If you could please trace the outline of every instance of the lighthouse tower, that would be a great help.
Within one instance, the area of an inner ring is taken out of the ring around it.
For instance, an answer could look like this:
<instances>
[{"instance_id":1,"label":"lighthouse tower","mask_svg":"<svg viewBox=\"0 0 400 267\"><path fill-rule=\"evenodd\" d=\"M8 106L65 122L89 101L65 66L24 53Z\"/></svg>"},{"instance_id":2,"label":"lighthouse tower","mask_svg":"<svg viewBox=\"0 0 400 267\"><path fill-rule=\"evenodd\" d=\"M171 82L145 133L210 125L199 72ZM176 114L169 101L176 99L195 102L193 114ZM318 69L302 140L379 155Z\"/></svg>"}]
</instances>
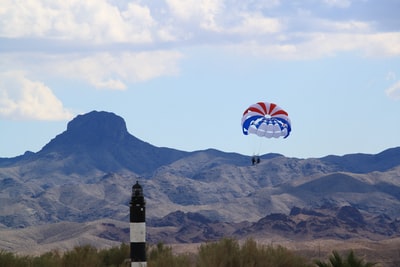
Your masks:
<instances>
[{"instance_id":1,"label":"lighthouse tower","mask_svg":"<svg viewBox=\"0 0 400 267\"><path fill-rule=\"evenodd\" d=\"M136 183L132 188L132 195L130 205L130 249L131 267L147 267L146 256L146 236L145 213L145 202L142 188L137 181Z\"/></svg>"}]
</instances>

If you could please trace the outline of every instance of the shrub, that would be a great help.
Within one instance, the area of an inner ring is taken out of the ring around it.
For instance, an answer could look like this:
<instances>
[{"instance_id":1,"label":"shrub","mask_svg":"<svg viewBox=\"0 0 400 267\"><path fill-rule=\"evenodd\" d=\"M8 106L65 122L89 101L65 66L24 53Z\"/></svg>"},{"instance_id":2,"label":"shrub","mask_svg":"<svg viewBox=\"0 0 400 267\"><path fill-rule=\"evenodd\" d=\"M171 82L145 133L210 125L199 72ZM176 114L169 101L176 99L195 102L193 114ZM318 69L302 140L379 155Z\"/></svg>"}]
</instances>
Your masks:
<instances>
[{"instance_id":1,"label":"shrub","mask_svg":"<svg viewBox=\"0 0 400 267\"><path fill-rule=\"evenodd\" d=\"M239 267L240 261L240 247L238 241L231 239L225 238L218 242L209 243L201 245L199 249L196 264L197 267L211 267L215 266L220 267Z\"/></svg>"},{"instance_id":2,"label":"shrub","mask_svg":"<svg viewBox=\"0 0 400 267\"><path fill-rule=\"evenodd\" d=\"M88 245L84 245L86 246L82 246L76 247L71 251L66 252L63 257L63 262L62 266L65 267L101 267L101 263L99 258L98 255L97 250L95 247Z\"/></svg>"},{"instance_id":3,"label":"shrub","mask_svg":"<svg viewBox=\"0 0 400 267\"><path fill-rule=\"evenodd\" d=\"M151 248L148 253L148 258L147 263L149 267L161 267L165 266L174 267L189 267L191 266L190 257L187 255L181 254L183 255L174 255L171 247L167 247L162 244L163 243L158 243L155 247Z\"/></svg>"},{"instance_id":4,"label":"shrub","mask_svg":"<svg viewBox=\"0 0 400 267\"><path fill-rule=\"evenodd\" d=\"M101 266L110 267L115 267L124 266L124 262L130 257L130 246L126 244L122 243L119 247L115 247L108 249L101 250L99 253L99 257L101 262Z\"/></svg>"},{"instance_id":5,"label":"shrub","mask_svg":"<svg viewBox=\"0 0 400 267\"><path fill-rule=\"evenodd\" d=\"M28 256L18 256L13 254L13 253L2 250L0 252L0 267L25 267L30 266L30 264L31 258Z\"/></svg>"},{"instance_id":6,"label":"shrub","mask_svg":"<svg viewBox=\"0 0 400 267\"><path fill-rule=\"evenodd\" d=\"M311 266L308 260L293 253L281 246L274 247L272 246L259 245L252 239L247 240L241 247L238 242L232 239L224 239L215 243L211 243L200 246L196 264L197 267L263 267L304 267Z\"/></svg>"},{"instance_id":7,"label":"shrub","mask_svg":"<svg viewBox=\"0 0 400 267\"><path fill-rule=\"evenodd\" d=\"M42 254L41 256L35 257L32 260L32 265L29 266L36 267L57 267L62 266L62 257L59 251L55 250L53 250L53 251Z\"/></svg>"},{"instance_id":8,"label":"shrub","mask_svg":"<svg viewBox=\"0 0 400 267\"><path fill-rule=\"evenodd\" d=\"M309 259L298 255L282 246L262 245L251 239L246 240L241 246L237 240L225 238L217 242L212 242L200 245L196 255L184 254L174 255L172 248L160 243L152 247L147 247L147 267L189 267L193 266L200 267L309 267L313 266L322 267L372 267L376 265L375 263L367 262L359 258L351 251L343 258L338 252L333 251L327 262L317 260L312 264ZM126 244L122 244L118 247L114 247L109 249L98 250L94 247L89 245L76 247L70 251L68 251L63 254L56 250L45 253L39 256L20 256L0 249L0 267L120 267L131 266L125 260L129 259L130 251L130 246Z\"/></svg>"},{"instance_id":9,"label":"shrub","mask_svg":"<svg viewBox=\"0 0 400 267\"><path fill-rule=\"evenodd\" d=\"M357 257L352 250L351 250L344 259L337 251L333 251L331 256L329 258L328 262L324 262L316 259L315 264L319 267L372 267L376 265L376 263L368 262L364 262L364 260Z\"/></svg>"}]
</instances>

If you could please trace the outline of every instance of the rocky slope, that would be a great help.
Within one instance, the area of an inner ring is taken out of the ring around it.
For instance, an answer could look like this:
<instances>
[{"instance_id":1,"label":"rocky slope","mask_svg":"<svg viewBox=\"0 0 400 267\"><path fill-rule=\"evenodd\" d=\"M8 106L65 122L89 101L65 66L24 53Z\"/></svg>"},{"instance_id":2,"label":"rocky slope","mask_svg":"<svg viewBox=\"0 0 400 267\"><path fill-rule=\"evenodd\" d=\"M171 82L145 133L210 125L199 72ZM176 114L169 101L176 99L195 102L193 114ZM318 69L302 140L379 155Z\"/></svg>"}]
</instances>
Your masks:
<instances>
[{"instance_id":1,"label":"rocky slope","mask_svg":"<svg viewBox=\"0 0 400 267\"><path fill-rule=\"evenodd\" d=\"M138 139L127 132L124 119L112 113L94 111L77 117L67 124L67 130L57 136L36 153L30 152L15 158L0 158L0 229L7 231L73 223L85 224L111 218L123 224L128 223L129 203L132 185L138 180L144 189L149 225L149 241L165 240L176 242L194 242L228 236L276 235L302 239L330 237L343 239L357 237L380 239L399 236L400 172L400 148L392 148L375 155L357 154L304 159L288 158L278 154L263 155L260 164L252 166L247 156L210 149L202 151L188 152L154 146ZM103 233L102 237L118 236L123 241L125 226L115 226L110 235ZM352 228L347 220L357 224ZM42 233L55 233L41 229Z\"/></svg>"}]
</instances>

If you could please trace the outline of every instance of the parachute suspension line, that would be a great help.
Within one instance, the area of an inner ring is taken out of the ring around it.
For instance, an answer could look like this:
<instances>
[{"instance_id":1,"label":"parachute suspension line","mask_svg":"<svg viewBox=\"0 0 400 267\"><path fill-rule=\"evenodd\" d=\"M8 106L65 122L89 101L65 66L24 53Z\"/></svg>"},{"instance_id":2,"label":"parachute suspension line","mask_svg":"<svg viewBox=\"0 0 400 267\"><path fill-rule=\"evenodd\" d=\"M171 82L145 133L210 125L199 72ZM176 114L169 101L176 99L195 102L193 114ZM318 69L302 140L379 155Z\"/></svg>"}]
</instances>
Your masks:
<instances>
[{"instance_id":1,"label":"parachute suspension line","mask_svg":"<svg viewBox=\"0 0 400 267\"><path fill-rule=\"evenodd\" d=\"M264 146L264 142L263 138L259 138L258 136L253 135L248 137L246 142L248 147L248 154L252 156L259 156L262 151L263 151L262 149Z\"/></svg>"},{"instance_id":2,"label":"parachute suspension line","mask_svg":"<svg viewBox=\"0 0 400 267\"><path fill-rule=\"evenodd\" d=\"M258 143L257 148L255 156L260 156L260 152L261 154L263 150L264 141L263 138L257 138L258 140L257 139Z\"/></svg>"}]
</instances>

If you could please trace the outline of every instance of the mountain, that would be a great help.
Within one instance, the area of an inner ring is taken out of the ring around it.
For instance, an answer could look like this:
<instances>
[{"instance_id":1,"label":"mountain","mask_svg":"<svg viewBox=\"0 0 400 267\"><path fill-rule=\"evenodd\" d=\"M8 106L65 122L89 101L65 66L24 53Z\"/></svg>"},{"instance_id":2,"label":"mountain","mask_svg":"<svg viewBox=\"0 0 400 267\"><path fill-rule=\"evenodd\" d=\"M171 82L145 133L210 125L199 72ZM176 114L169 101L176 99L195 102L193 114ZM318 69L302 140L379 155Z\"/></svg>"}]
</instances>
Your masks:
<instances>
[{"instance_id":1,"label":"mountain","mask_svg":"<svg viewBox=\"0 0 400 267\"><path fill-rule=\"evenodd\" d=\"M37 153L29 152L14 158L0 158L0 233L0 250L3 245L17 248L23 240L18 231L22 229L32 233L33 242L40 242L40 238L60 244L54 225L80 228L86 226L93 230L87 239L95 243L101 240L127 240L129 226L124 227L129 221L129 204L132 185L138 180L143 187L146 200L146 211L149 229L148 238L153 242L164 240L170 242L199 242L227 236L235 236L239 238L275 236L300 239L319 238L364 238L378 240L400 236L398 207L400 203L400 147L387 149L376 155L356 154L303 159L286 157L275 153L263 155L260 164L252 166L249 157L235 153L227 153L213 149L190 152L154 146L135 137L128 132L123 118L110 112L93 111L79 116L68 123L66 130L54 138ZM72 242L79 242L83 233L78 231ZM111 219L115 221L111 223L103 221ZM107 227L97 224L106 223Z\"/></svg>"},{"instance_id":2,"label":"mountain","mask_svg":"<svg viewBox=\"0 0 400 267\"><path fill-rule=\"evenodd\" d=\"M342 169L342 171L346 171L356 173L367 173L375 171L379 171L383 172L388 170L399 165L399 148L391 148L393 149L388 149L378 154L374 155L362 154L360 153L341 156L336 156L332 155L324 157L321 160L327 164L334 165Z\"/></svg>"},{"instance_id":3,"label":"mountain","mask_svg":"<svg viewBox=\"0 0 400 267\"><path fill-rule=\"evenodd\" d=\"M128 133L125 122L122 118L112 113L94 111L87 114L78 116L68 123L67 130L52 140L37 153L37 158L50 157L60 157L70 159L64 167L63 171L68 172L74 171L83 173L94 168L100 171L107 172L117 172L123 170L127 170L141 175L149 171L172 162L187 155L186 152L165 148L159 148L151 145L136 138Z\"/></svg>"}]
</instances>

